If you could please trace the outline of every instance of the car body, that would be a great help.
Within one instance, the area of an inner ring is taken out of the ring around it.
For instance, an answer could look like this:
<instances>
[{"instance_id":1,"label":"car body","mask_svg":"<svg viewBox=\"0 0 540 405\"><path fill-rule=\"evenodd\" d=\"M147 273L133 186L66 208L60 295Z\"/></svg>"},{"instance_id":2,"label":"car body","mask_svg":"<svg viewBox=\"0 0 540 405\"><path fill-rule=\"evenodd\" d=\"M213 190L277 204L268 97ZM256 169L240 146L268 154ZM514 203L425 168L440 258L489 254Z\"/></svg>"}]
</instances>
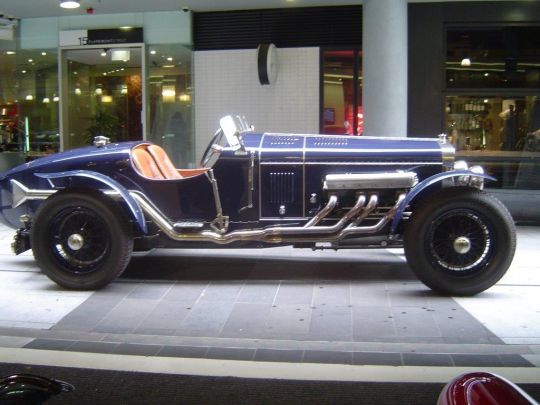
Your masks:
<instances>
[{"instance_id":1,"label":"car body","mask_svg":"<svg viewBox=\"0 0 540 405\"><path fill-rule=\"evenodd\" d=\"M231 247L257 248L280 245L330 249L403 246L410 266L420 279L431 288L446 294L471 295L487 289L500 279L511 263L515 248L515 230L509 213L500 202L482 190L485 180L495 180L479 167L468 168L464 161L454 162L455 150L444 138L387 138L320 135L257 133L241 117L225 116L220 121L220 126L205 152L198 169L176 169L161 147L145 141L111 144L101 137L91 146L55 154L26 163L3 173L0 179L0 221L17 230L13 245L16 254L31 248L43 272L63 287L78 289L101 288L123 272L133 251L162 247L186 248Z\"/></svg>"}]
</instances>

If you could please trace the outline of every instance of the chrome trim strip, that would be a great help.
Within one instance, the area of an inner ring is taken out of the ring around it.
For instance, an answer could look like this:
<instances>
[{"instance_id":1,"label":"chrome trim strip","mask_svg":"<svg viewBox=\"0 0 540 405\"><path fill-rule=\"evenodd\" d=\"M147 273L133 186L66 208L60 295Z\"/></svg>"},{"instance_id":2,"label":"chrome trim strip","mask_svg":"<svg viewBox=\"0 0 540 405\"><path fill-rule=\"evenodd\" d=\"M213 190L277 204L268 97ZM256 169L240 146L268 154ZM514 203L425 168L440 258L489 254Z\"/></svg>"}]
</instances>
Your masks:
<instances>
[{"instance_id":1,"label":"chrome trim strip","mask_svg":"<svg viewBox=\"0 0 540 405\"><path fill-rule=\"evenodd\" d=\"M284 133L277 133L265 132L264 135L279 136L299 136L306 137L315 138L342 139L355 139L382 140L389 140L400 141L404 140L421 141L433 141L438 142L438 138L434 137L427 138L417 137L390 137L366 136L340 135L318 134L306 134Z\"/></svg>"},{"instance_id":2,"label":"chrome trim strip","mask_svg":"<svg viewBox=\"0 0 540 405\"><path fill-rule=\"evenodd\" d=\"M40 189L30 189L25 186L17 180L11 179L10 182L12 186L12 208L16 208L18 207L27 201L34 200L44 200L53 194L58 190L50 189L52 190Z\"/></svg>"},{"instance_id":3,"label":"chrome trim strip","mask_svg":"<svg viewBox=\"0 0 540 405\"><path fill-rule=\"evenodd\" d=\"M329 153L327 152L342 153L386 153L393 153L410 152L415 153L428 152L433 153L440 152L440 148L432 149L414 149L410 148L396 149L383 148L377 149L369 149L347 148L307 148L306 146L305 150L301 148L265 148L264 151L267 152L300 152L298 151L307 152L322 152Z\"/></svg>"},{"instance_id":4,"label":"chrome trim strip","mask_svg":"<svg viewBox=\"0 0 540 405\"><path fill-rule=\"evenodd\" d=\"M424 165L441 165L441 162L418 162L414 161L410 162L382 162L372 161L370 162L362 161L360 162L306 162L303 164L308 166L321 165L328 165L333 166L337 165L346 166L352 166L356 165L361 166L385 166L408 165L413 165L417 166ZM272 161L270 162L264 162L258 163L261 165L299 165L299 162L286 162Z\"/></svg>"}]
</instances>

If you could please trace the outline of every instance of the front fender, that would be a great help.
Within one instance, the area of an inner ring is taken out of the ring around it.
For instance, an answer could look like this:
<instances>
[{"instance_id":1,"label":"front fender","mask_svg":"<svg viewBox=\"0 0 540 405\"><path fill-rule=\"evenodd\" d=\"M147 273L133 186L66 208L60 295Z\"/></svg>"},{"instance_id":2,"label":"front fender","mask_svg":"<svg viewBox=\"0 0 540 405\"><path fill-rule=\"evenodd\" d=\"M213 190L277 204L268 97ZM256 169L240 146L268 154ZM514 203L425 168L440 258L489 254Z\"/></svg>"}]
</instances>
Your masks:
<instances>
[{"instance_id":1,"label":"front fender","mask_svg":"<svg viewBox=\"0 0 540 405\"><path fill-rule=\"evenodd\" d=\"M142 232L145 234L147 233L147 228L143 213L138 203L130 194L128 190L115 180L103 174L97 172L85 170L72 170L74 171L69 171L54 173L35 173L35 176L46 179L52 184L52 179L55 179L71 177L76 177L89 178L95 180L104 184L115 191L121 196L128 206Z\"/></svg>"},{"instance_id":2,"label":"front fender","mask_svg":"<svg viewBox=\"0 0 540 405\"><path fill-rule=\"evenodd\" d=\"M411 190L400 204L393 219L391 226L391 233L393 234L402 218L405 209L420 193L430 186L446 179L462 176L471 176L493 181L497 181L497 179L491 176L481 173L475 173L469 170L456 170L454 171L439 173L430 177L419 183L413 188Z\"/></svg>"}]
</instances>

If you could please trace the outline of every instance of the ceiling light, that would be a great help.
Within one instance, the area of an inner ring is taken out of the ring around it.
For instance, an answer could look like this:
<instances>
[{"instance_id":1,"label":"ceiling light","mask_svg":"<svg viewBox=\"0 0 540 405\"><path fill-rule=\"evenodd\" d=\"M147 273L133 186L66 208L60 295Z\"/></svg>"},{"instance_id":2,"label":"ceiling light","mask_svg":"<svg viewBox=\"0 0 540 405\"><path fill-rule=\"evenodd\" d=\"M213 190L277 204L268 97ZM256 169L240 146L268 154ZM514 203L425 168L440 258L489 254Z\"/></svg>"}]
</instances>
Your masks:
<instances>
[{"instance_id":1,"label":"ceiling light","mask_svg":"<svg viewBox=\"0 0 540 405\"><path fill-rule=\"evenodd\" d=\"M150 54L155 55L156 53L156 51L155 50L151 50L150 53Z\"/></svg>"},{"instance_id":2,"label":"ceiling light","mask_svg":"<svg viewBox=\"0 0 540 405\"><path fill-rule=\"evenodd\" d=\"M461 66L466 67L471 66L471 62L470 58L466 57L467 58L463 58L461 62Z\"/></svg>"},{"instance_id":3,"label":"ceiling light","mask_svg":"<svg viewBox=\"0 0 540 405\"><path fill-rule=\"evenodd\" d=\"M108 54L104 51L103 51L99 54L103 57L104 57Z\"/></svg>"},{"instance_id":4,"label":"ceiling light","mask_svg":"<svg viewBox=\"0 0 540 405\"><path fill-rule=\"evenodd\" d=\"M8 55L13 55L17 53L14 51L6 51L7 56Z\"/></svg>"},{"instance_id":5,"label":"ceiling light","mask_svg":"<svg viewBox=\"0 0 540 405\"><path fill-rule=\"evenodd\" d=\"M60 7L68 9L74 9L80 7L80 3L79 0L61 0L60 3Z\"/></svg>"},{"instance_id":6,"label":"ceiling light","mask_svg":"<svg viewBox=\"0 0 540 405\"><path fill-rule=\"evenodd\" d=\"M46 52L42 52L41 54L42 56L46 56L48 54Z\"/></svg>"},{"instance_id":7,"label":"ceiling light","mask_svg":"<svg viewBox=\"0 0 540 405\"><path fill-rule=\"evenodd\" d=\"M114 61L126 61L130 60L130 52L129 50L121 49L115 49L111 51L111 60Z\"/></svg>"},{"instance_id":8,"label":"ceiling light","mask_svg":"<svg viewBox=\"0 0 540 405\"><path fill-rule=\"evenodd\" d=\"M172 61L174 59L171 57L167 57L168 62L169 61Z\"/></svg>"}]
</instances>

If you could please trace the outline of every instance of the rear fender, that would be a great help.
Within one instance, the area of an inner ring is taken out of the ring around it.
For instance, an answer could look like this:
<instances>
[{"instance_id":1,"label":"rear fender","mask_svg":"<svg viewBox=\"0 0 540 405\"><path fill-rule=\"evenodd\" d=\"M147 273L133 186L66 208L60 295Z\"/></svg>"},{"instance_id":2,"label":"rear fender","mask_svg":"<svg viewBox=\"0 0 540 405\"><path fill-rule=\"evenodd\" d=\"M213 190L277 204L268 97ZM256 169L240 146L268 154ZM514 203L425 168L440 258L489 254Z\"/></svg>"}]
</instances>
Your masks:
<instances>
[{"instance_id":1,"label":"rear fender","mask_svg":"<svg viewBox=\"0 0 540 405\"><path fill-rule=\"evenodd\" d=\"M407 206L413 202L415 198L429 187L446 179L455 178L463 176L470 176L478 179L479 178L486 180L497 181L494 177L481 173L476 173L469 170L455 170L455 171L439 173L430 177L419 183L409 192L405 198L399 205L391 225L391 234L394 234L403 216L403 214Z\"/></svg>"},{"instance_id":2,"label":"rear fender","mask_svg":"<svg viewBox=\"0 0 540 405\"><path fill-rule=\"evenodd\" d=\"M127 205L133 217L134 218L143 234L147 234L147 228L142 209L136 200L132 197L127 189L115 180L103 174L97 172L85 170L72 170L74 171L69 171L54 173L35 173L36 176L42 178L47 179L51 184L54 187L53 179L78 178L88 178L99 182L118 193Z\"/></svg>"}]
</instances>

